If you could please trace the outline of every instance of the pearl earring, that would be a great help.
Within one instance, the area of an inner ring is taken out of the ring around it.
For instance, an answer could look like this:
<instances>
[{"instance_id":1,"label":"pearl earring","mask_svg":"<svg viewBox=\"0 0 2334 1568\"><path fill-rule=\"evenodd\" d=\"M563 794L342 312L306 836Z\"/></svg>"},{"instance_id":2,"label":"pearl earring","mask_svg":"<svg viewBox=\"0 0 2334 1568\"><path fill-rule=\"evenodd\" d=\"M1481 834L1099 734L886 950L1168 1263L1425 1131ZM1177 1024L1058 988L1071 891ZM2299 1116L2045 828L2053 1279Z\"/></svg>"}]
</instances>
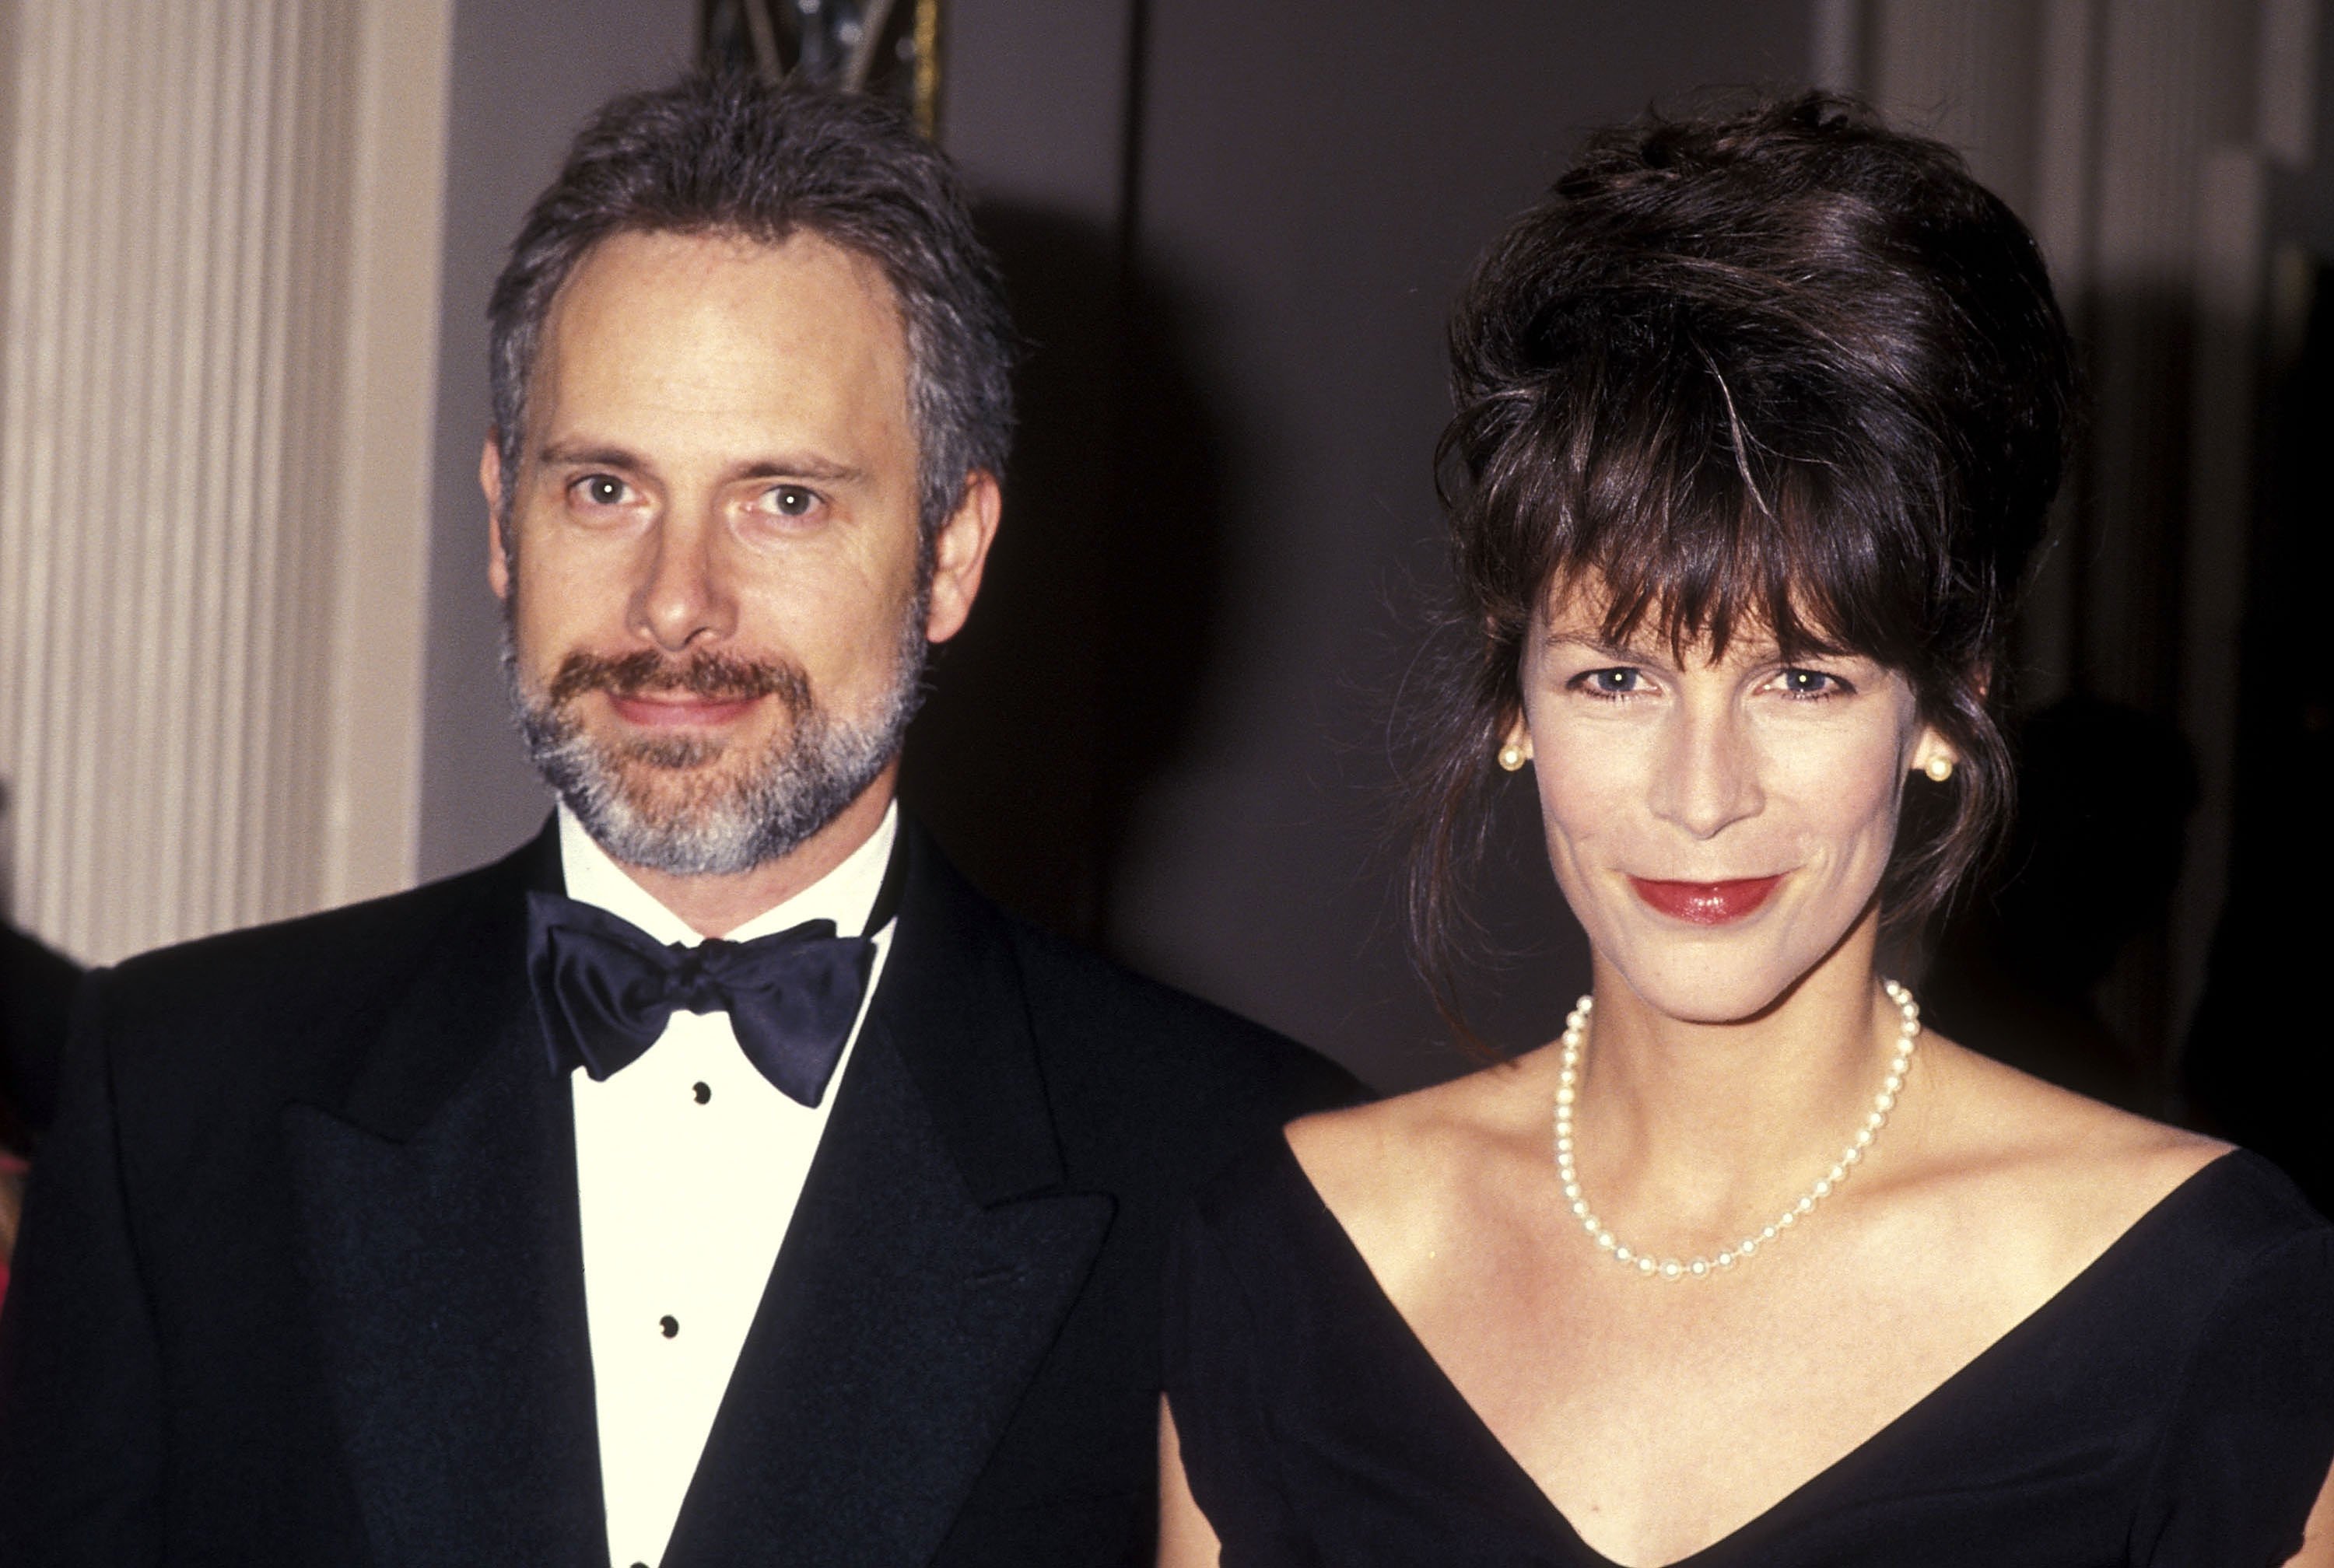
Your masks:
<instances>
[{"instance_id":1,"label":"pearl earring","mask_svg":"<svg viewBox=\"0 0 2334 1568\"><path fill-rule=\"evenodd\" d=\"M1924 771L1928 778L1934 782L1941 784L1948 781L1953 775L1955 766L1954 761L1949 755L1938 755L1931 757L1924 766Z\"/></svg>"},{"instance_id":2,"label":"pearl earring","mask_svg":"<svg viewBox=\"0 0 2334 1568\"><path fill-rule=\"evenodd\" d=\"M1512 773L1520 770L1527 759L1527 754L1521 743L1510 740L1502 746L1497 754L1497 761L1503 770Z\"/></svg>"}]
</instances>

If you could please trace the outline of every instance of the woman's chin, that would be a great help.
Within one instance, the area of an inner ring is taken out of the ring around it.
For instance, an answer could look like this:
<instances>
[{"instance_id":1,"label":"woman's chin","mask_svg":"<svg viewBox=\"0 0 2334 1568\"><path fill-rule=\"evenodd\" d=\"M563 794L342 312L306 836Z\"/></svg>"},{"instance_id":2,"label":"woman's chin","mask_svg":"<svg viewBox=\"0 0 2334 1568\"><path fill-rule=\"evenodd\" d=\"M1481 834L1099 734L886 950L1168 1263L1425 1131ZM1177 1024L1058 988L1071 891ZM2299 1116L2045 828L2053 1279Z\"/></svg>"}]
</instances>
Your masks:
<instances>
[{"instance_id":1,"label":"woman's chin","mask_svg":"<svg viewBox=\"0 0 2334 1568\"><path fill-rule=\"evenodd\" d=\"M1800 961L1799 955L1714 953L1706 949L1697 952L1671 952L1607 957L1606 963L1644 1005L1661 1015L1683 1023L1712 1025L1739 1023L1764 1014L1801 979L1814 960Z\"/></svg>"}]
</instances>

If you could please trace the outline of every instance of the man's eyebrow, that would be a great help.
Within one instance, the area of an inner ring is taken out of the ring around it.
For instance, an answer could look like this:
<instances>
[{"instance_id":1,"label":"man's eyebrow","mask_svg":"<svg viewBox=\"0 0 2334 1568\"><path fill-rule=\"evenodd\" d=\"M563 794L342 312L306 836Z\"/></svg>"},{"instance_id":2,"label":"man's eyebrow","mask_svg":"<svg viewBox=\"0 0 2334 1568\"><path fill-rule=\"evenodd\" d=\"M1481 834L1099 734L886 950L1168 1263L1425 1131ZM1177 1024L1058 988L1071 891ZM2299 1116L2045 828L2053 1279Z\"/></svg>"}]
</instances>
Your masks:
<instances>
[{"instance_id":1,"label":"man's eyebrow","mask_svg":"<svg viewBox=\"0 0 2334 1568\"><path fill-rule=\"evenodd\" d=\"M636 454L618 447L584 443L573 444L555 442L545 445L537 453L537 462L545 466L592 466L636 470L647 466Z\"/></svg>"},{"instance_id":2,"label":"man's eyebrow","mask_svg":"<svg viewBox=\"0 0 2334 1568\"><path fill-rule=\"evenodd\" d=\"M733 480L804 480L830 484L848 484L864 478L863 468L805 454L780 454L748 461L731 472ZM586 442L572 443L552 442L540 450L537 461L546 467L601 467L637 473L652 466L643 457L622 447Z\"/></svg>"},{"instance_id":3,"label":"man's eyebrow","mask_svg":"<svg viewBox=\"0 0 2334 1568\"><path fill-rule=\"evenodd\" d=\"M865 477L863 468L808 456L787 455L748 462L736 471L736 477L742 479L805 479L831 484L848 484Z\"/></svg>"}]
</instances>

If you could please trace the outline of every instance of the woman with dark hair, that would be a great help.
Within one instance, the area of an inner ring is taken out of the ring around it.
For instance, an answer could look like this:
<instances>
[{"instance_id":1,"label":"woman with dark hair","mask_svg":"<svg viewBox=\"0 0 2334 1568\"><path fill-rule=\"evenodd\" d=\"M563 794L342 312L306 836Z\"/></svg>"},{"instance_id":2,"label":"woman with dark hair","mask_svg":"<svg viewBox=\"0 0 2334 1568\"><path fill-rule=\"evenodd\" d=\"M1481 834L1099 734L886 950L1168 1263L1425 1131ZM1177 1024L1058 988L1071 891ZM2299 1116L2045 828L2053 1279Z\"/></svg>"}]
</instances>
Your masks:
<instances>
[{"instance_id":1,"label":"woman with dark hair","mask_svg":"<svg viewBox=\"0 0 2334 1568\"><path fill-rule=\"evenodd\" d=\"M1182 1231L1169 1290L1162 1563L1887 1565L2334 1563L2334 1233L2263 1160L2046 1086L1934 1034L1889 967L1984 849L2009 808L2010 769L1997 713L2005 633L2061 468L2072 388L2066 333L2032 238L1945 147L1891 131L1855 103L1815 95L1607 132L1480 264L1452 328L1455 412L1441 450L1467 648L1441 681L1419 777L1413 914L1447 1009L1457 894L1493 790L1535 779L1555 875L1591 942L1594 982L1555 1043L1437 1089L1307 1121L1211 1188ZM2146 757L2098 757L2102 787Z\"/></svg>"}]
</instances>

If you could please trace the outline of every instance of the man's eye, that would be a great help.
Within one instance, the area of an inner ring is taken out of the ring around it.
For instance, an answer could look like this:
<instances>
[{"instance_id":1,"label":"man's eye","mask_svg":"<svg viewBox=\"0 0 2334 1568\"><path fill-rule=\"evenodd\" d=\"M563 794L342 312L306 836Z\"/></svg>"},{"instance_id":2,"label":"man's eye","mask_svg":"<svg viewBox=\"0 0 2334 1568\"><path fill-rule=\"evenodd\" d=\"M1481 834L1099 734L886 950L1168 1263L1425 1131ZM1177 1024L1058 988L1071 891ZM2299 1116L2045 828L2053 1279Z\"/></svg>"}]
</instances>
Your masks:
<instances>
[{"instance_id":1,"label":"man's eye","mask_svg":"<svg viewBox=\"0 0 2334 1568\"><path fill-rule=\"evenodd\" d=\"M801 486L778 486L769 492L768 503L772 510L786 517L803 517L816 508L818 498L815 493Z\"/></svg>"},{"instance_id":2,"label":"man's eye","mask_svg":"<svg viewBox=\"0 0 2334 1568\"><path fill-rule=\"evenodd\" d=\"M628 488L622 481L612 476L593 474L579 481L578 493L587 504L603 506L611 506L622 504L628 493Z\"/></svg>"}]
</instances>

